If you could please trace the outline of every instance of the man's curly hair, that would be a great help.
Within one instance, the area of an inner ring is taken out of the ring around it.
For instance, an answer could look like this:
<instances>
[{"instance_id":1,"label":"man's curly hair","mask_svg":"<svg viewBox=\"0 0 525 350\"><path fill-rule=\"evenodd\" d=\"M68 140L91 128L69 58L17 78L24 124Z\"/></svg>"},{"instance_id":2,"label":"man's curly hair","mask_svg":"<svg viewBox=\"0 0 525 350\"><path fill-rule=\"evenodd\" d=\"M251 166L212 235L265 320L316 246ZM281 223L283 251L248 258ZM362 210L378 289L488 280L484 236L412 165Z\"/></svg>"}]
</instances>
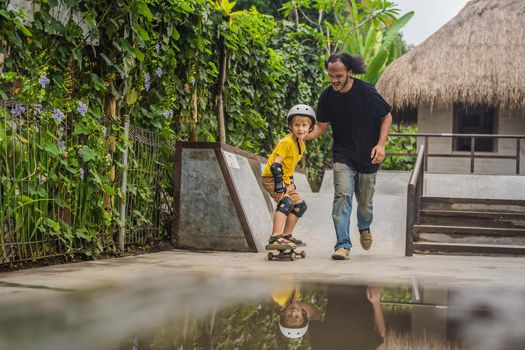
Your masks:
<instances>
[{"instance_id":1,"label":"man's curly hair","mask_svg":"<svg viewBox=\"0 0 525 350\"><path fill-rule=\"evenodd\" d=\"M351 55L347 53L337 53L330 56L325 63L325 69L327 69L329 63L334 63L340 61L348 70L352 70L353 73L358 74L365 74L367 69L366 65L362 56L356 55Z\"/></svg>"}]
</instances>

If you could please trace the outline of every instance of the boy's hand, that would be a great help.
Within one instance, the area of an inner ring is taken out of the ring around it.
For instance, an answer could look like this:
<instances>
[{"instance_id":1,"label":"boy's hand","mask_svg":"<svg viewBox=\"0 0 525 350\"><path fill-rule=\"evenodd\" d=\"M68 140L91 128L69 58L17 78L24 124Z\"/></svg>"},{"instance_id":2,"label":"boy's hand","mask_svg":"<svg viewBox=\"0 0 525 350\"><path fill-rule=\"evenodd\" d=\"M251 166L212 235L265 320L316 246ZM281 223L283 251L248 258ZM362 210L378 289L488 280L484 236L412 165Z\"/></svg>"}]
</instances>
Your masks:
<instances>
[{"instance_id":1,"label":"boy's hand","mask_svg":"<svg viewBox=\"0 0 525 350\"><path fill-rule=\"evenodd\" d=\"M284 198L285 194L286 193L277 193L277 202L279 202Z\"/></svg>"},{"instance_id":2,"label":"boy's hand","mask_svg":"<svg viewBox=\"0 0 525 350\"><path fill-rule=\"evenodd\" d=\"M274 191L274 192L282 194L286 193L286 188L284 184L284 182L280 181L282 182L275 182Z\"/></svg>"}]
</instances>

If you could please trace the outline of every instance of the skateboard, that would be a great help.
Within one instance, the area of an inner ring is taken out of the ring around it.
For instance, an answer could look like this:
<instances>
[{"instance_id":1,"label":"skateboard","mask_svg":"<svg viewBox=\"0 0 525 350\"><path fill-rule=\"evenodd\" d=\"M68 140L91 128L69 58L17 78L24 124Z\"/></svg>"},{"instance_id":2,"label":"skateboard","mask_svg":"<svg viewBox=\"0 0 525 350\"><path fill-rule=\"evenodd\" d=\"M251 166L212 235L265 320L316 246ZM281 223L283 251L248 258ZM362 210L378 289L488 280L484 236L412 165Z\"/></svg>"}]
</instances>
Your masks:
<instances>
[{"instance_id":1,"label":"skateboard","mask_svg":"<svg viewBox=\"0 0 525 350\"><path fill-rule=\"evenodd\" d=\"M306 250L298 251L295 250L299 247L297 246L293 246L289 244L285 243L275 243L266 245L266 250L271 250L268 253L268 260L270 261L274 259L288 259L292 261L296 260L297 257L306 258ZM278 251L278 254L273 253L272 251ZM304 246L304 244L300 246Z\"/></svg>"}]
</instances>

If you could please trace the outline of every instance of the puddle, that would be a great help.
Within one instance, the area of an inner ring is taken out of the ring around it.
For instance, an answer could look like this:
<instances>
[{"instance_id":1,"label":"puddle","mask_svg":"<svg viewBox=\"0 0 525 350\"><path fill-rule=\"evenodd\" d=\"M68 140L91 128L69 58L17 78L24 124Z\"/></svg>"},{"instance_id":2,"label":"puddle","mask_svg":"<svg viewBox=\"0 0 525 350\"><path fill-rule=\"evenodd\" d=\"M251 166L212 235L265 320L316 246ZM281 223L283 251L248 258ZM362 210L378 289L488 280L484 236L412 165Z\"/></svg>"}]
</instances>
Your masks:
<instances>
[{"instance_id":1,"label":"puddle","mask_svg":"<svg viewBox=\"0 0 525 350\"><path fill-rule=\"evenodd\" d=\"M525 291L469 287L459 288L437 288L421 286L416 284L395 286L355 284L351 285L307 284L298 285L288 282L235 279L228 276L209 278L170 275L152 277L138 283L100 288L91 291L71 293L37 301L0 304L0 349L106 349L110 350L139 349L353 349L441 349L512 350L525 348Z\"/></svg>"}]
</instances>

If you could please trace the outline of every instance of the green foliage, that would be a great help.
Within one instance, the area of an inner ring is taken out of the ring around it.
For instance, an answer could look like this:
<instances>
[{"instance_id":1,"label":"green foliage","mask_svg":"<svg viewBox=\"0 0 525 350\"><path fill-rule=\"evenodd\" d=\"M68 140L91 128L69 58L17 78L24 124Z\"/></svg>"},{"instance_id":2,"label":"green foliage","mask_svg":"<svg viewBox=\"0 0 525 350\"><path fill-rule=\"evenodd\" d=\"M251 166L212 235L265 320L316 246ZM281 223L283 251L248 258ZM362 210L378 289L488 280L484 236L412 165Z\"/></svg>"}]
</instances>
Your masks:
<instances>
[{"instance_id":1,"label":"green foliage","mask_svg":"<svg viewBox=\"0 0 525 350\"><path fill-rule=\"evenodd\" d=\"M410 153L417 154L417 137L399 137L389 136L386 147L387 152L392 153ZM382 170L412 170L415 163L416 157L414 156L387 156L381 166ZM394 133L406 133L417 134L417 126L413 125L397 124L399 125L392 125L391 132Z\"/></svg>"},{"instance_id":2,"label":"green foliage","mask_svg":"<svg viewBox=\"0 0 525 350\"><path fill-rule=\"evenodd\" d=\"M95 243L94 256L108 233L118 225L116 205L123 198L114 175L123 168L117 160L129 141L123 137L120 117L128 115L132 123L158 135L158 153L164 157L163 161L132 161L133 179L129 185L129 194L146 204L134 208L132 227L153 225L151 204L158 202L159 193L151 188L152 179L158 171L172 172L171 147L178 140L216 141L218 137L217 94L221 69L219 53L226 48L227 68L223 93L227 143L267 157L280 137L288 132L285 118L287 110L296 103L315 105L326 80L322 65L329 53L338 48L353 49L355 44L373 68L374 79L397 54L398 31L408 18L397 19L394 5L388 1L370 0L351 6L344 0L306 0L267 4L237 0L134 0L36 1L34 14L8 10L9 0L0 0L0 54L3 58L0 69L0 99L12 98L28 106L38 106L43 112L34 114L34 124L23 123L25 115L14 118L10 109L2 112L3 173L8 171L17 182L30 175L29 200L15 194L17 186L3 186L4 221L8 215L7 208L41 208L28 232L52 232L69 246L77 239ZM308 144L306 168L310 180L319 185L324 167L331 159L331 137L325 136ZM33 125L49 125L49 131L30 139L31 147L24 143ZM7 169L10 148L23 150L25 156L17 159L16 167ZM158 184L164 193L170 193L171 180L169 176L161 176ZM62 220L58 208L71 211L72 221ZM53 116L54 109L64 112L64 120L57 123ZM47 183L45 190L36 186L40 175L45 176ZM11 126L14 119L19 121L21 136ZM65 143L59 147L58 131L61 127ZM132 149L131 157L145 156L143 151ZM277 17L276 7L293 21ZM257 12L257 4L263 10L273 11L274 16ZM79 174L82 167L85 177L82 182ZM79 113L80 101L86 112ZM103 135L103 124L107 129L107 135Z\"/></svg>"}]
</instances>

